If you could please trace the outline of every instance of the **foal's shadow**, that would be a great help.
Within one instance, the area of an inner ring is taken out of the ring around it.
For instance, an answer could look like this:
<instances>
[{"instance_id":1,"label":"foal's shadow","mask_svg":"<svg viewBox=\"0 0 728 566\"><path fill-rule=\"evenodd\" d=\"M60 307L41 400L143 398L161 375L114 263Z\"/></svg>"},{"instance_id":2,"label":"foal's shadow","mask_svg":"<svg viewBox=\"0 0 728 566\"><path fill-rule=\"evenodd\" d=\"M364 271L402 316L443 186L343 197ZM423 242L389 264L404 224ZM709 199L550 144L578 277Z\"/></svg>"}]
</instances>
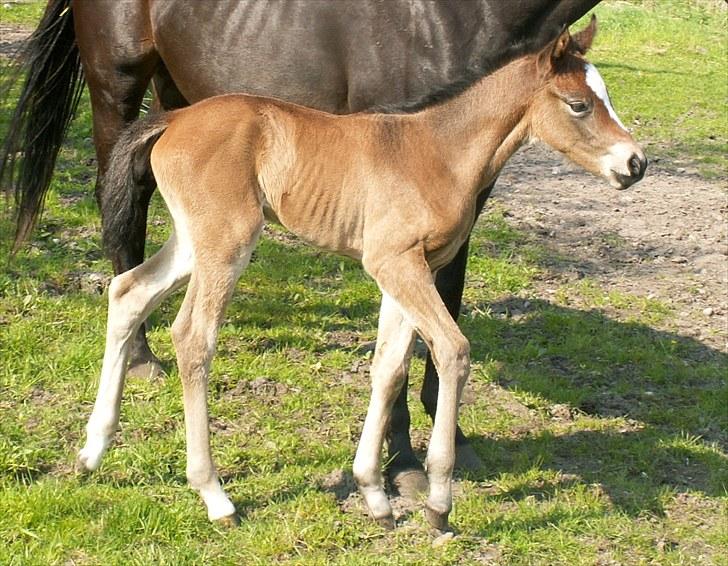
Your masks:
<instances>
[{"instance_id":1,"label":"foal's shadow","mask_svg":"<svg viewBox=\"0 0 728 566\"><path fill-rule=\"evenodd\" d=\"M550 429L527 424L508 437L475 436L470 439L485 463L485 471L470 475L471 479L486 480L508 473L530 470L536 462L540 469L561 472L559 481L527 483L496 495L505 499L550 498L561 487L560 482L596 485L623 511L635 515L646 510L662 514L661 496L666 489L678 492L697 491L709 496L723 496L728 482L726 387L728 356L695 340L656 330L642 324L614 321L599 312L565 308L536 299L517 320L506 316L464 317L465 333L471 337L473 359L485 362L499 360L489 377L510 397L523 398L516 419L544 412L562 426ZM491 305L492 312L506 313L513 309L515 300ZM575 422L582 417L594 421L580 425ZM476 404L479 383L473 383ZM529 397L539 400L529 408Z\"/></svg>"}]
</instances>

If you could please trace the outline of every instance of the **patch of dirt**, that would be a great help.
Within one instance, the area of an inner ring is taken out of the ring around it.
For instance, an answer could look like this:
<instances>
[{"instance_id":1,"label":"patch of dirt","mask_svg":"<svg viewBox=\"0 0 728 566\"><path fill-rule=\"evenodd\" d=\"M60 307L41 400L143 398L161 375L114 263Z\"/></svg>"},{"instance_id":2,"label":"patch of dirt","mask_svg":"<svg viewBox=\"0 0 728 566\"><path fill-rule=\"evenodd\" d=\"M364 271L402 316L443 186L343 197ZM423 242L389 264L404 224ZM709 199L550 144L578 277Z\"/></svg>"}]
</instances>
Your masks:
<instances>
[{"instance_id":1,"label":"patch of dirt","mask_svg":"<svg viewBox=\"0 0 728 566\"><path fill-rule=\"evenodd\" d=\"M317 485L320 490L333 494L343 512L361 515L368 515L367 508L351 473L342 469L337 469L317 480ZM414 513L421 511L424 501L414 501L397 493L388 484L386 489L389 501L392 507L393 515L396 522L401 525L407 523ZM462 486L460 481L453 481L453 493L457 498L462 492Z\"/></svg>"},{"instance_id":2,"label":"patch of dirt","mask_svg":"<svg viewBox=\"0 0 728 566\"><path fill-rule=\"evenodd\" d=\"M22 46L23 41L29 36L32 30L12 24L0 24L0 58L10 58L14 56Z\"/></svg>"},{"instance_id":3,"label":"patch of dirt","mask_svg":"<svg viewBox=\"0 0 728 566\"><path fill-rule=\"evenodd\" d=\"M233 388L229 389L224 392L224 398L239 399L246 395L252 394L254 397L269 404L273 404L281 397L289 393L296 393L300 391L298 388L293 388L264 376L260 376L251 381L243 380L239 380Z\"/></svg>"},{"instance_id":4,"label":"patch of dirt","mask_svg":"<svg viewBox=\"0 0 728 566\"><path fill-rule=\"evenodd\" d=\"M625 191L618 191L542 146L535 145L524 148L506 166L494 191L490 206L499 205L505 209L509 223L552 251L545 277L537 285L537 293L546 297L562 284L587 276L609 290L616 290L666 303L675 311L668 330L700 341L706 345L728 353L728 178L707 180L686 163L660 161L650 165L643 181Z\"/></svg>"}]
</instances>

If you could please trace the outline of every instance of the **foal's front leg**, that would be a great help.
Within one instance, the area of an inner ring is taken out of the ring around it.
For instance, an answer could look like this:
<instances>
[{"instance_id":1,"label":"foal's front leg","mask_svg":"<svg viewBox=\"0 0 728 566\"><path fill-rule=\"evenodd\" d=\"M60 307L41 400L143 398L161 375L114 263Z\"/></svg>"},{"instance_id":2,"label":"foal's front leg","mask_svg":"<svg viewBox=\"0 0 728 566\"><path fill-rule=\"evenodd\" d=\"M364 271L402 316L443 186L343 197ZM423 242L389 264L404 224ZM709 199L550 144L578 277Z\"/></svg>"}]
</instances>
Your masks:
<instances>
[{"instance_id":1,"label":"foal's front leg","mask_svg":"<svg viewBox=\"0 0 728 566\"><path fill-rule=\"evenodd\" d=\"M354 476L372 517L385 528L393 528L394 522L391 507L384 491L381 470L381 449L394 402L405 381L415 336L414 329L410 323L405 320L400 309L385 293L382 298L375 354L371 370L371 394L370 403L353 466Z\"/></svg>"},{"instance_id":2,"label":"foal's front leg","mask_svg":"<svg viewBox=\"0 0 728 566\"><path fill-rule=\"evenodd\" d=\"M455 439L459 400L469 373L469 344L448 312L434 285L432 274L421 250L415 248L392 257L374 262L365 260L365 268L373 276L384 293L388 294L399 308L405 320L414 327L426 343L431 351L440 376L440 383L436 414L426 461L430 490L425 509L427 518L431 525L440 530L448 529L448 517L452 507L452 475L455 459Z\"/></svg>"},{"instance_id":3,"label":"foal's front leg","mask_svg":"<svg viewBox=\"0 0 728 566\"><path fill-rule=\"evenodd\" d=\"M422 469L412 448L410 437L410 418L407 403L407 380L394 405L388 438L388 445L390 462L388 473L391 480L402 493L415 493L422 490ZM435 283L437 290L453 319L457 322L462 301L469 245L469 239L462 246L451 262L438 271ZM423 384L420 398L427 413L434 421L437 404L439 379L431 354L428 350ZM483 463L459 426L456 432L456 467L462 470L476 471L483 469ZM493 182L479 194L476 201L476 221L479 216L494 187Z\"/></svg>"}]
</instances>

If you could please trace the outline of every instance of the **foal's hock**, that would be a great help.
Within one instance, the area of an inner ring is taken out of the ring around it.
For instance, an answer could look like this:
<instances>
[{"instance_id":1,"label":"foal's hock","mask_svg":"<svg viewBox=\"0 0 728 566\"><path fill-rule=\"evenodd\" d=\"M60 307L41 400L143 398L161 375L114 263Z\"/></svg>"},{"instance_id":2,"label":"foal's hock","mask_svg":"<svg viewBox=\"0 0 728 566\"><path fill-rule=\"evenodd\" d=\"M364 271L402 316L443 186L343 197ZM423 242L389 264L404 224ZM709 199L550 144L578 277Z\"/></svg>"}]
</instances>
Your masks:
<instances>
[{"instance_id":1,"label":"foal's hock","mask_svg":"<svg viewBox=\"0 0 728 566\"><path fill-rule=\"evenodd\" d=\"M383 292L376 348L371 373L371 398L352 470L371 515L384 526L394 526L392 510L382 485L381 450L392 405L403 383L416 333L424 340L433 355L441 380L436 415L426 460L430 491L424 508L429 521L435 528L446 530L452 505L451 482L459 398L469 373L469 344L447 311L433 285L433 273L449 262L468 236L474 221L476 194L496 177L506 161L524 141L536 137L621 189L641 179L647 164L642 151L616 117L598 71L583 59L595 32L595 21L573 38L567 31L541 51L515 60L448 100L410 114L361 114L337 116L266 98L243 95L218 96L182 110L152 118L128 130L114 150L107 183L115 186L113 206L122 211L133 200L134 173L147 158L174 222L174 233L158 253L135 269L115 277L110 286L107 340L97 401L87 427L87 442L78 457L83 468L96 470L118 424L120 400L130 341L142 322L167 295L187 282L188 289L172 330L184 392L187 450L187 477L192 487L200 492L212 520L236 521L235 509L220 485L210 451L207 403L208 373L223 313L238 278L247 265L266 217L275 219L302 238L318 247L358 259ZM105 234L115 234L114 217L107 215Z\"/></svg>"}]
</instances>

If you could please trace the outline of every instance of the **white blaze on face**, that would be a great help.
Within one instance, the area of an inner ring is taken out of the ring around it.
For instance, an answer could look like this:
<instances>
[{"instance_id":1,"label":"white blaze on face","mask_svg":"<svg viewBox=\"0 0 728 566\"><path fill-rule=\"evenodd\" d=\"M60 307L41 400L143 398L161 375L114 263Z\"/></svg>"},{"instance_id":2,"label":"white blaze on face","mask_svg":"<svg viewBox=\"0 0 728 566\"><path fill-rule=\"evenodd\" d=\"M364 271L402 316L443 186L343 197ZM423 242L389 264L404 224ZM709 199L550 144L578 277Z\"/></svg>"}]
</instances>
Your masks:
<instances>
[{"instance_id":1,"label":"white blaze on face","mask_svg":"<svg viewBox=\"0 0 728 566\"><path fill-rule=\"evenodd\" d=\"M610 116L623 130L627 130L617 115L613 107L609 98L606 86L603 79L595 66L590 63L586 63L585 66L587 84L598 98L602 100Z\"/></svg>"}]
</instances>

